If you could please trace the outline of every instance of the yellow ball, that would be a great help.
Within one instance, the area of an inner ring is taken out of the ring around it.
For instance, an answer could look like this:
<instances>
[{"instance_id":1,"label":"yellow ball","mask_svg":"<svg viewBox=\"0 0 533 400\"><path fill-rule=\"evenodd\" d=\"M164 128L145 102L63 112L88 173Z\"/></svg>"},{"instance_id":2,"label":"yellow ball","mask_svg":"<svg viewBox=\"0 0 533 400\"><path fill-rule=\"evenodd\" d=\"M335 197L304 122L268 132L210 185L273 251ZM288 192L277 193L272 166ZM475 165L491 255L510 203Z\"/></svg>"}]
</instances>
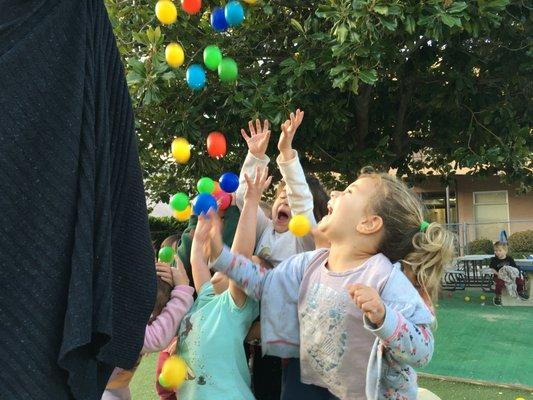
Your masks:
<instances>
[{"instance_id":1,"label":"yellow ball","mask_svg":"<svg viewBox=\"0 0 533 400\"><path fill-rule=\"evenodd\" d=\"M289 229L295 236L300 237L307 235L310 231L311 227L311 224L308 218L304 215L297 215L292 217L289 223Z\"/></svg>"},{"instance_id":2,"label":"yellow ball","mask_svg":"<svg viewBox=\"0 0 533 400\"><path fill-rule=\"evenodd\" d=\"M172 143L171 149L173 157L178 163L182 164L186 164L189 160L191 155L189 142L184 138L176 138Z\"/></svg>"},{"instance_id":3,"label":"yellow ball","mask_svg":"<svg viewBox=\"0 0 533 400\"><path fill-rule=\"evenodd\" d=\"M470 297L469 296L465 296L464 298L465 302L469 302L470 301Z\"/></svg>"},{"instance_id":4,"label":"yellow ball","mask_svg":"<svg viewBox=\"0 0 533 400\"><path fill-rule=\"evenodd\" d=\"M514 400L525 400L525 398L521 397L519 397Z\"/></svg>"},{"instance_id":5,"label":"yellow ball","mask_svg":"<svg viewBox=\"0 0 533 400\"><path fill-rule=\"evenodd\" d=\"M159 379L160 384L166 388L175 390L181 386L185 380L187 376L187 366L185 362L179 356L173 355L166 360L163 365Z\"/></svg>"},{"instance_id":6,"label":"yellow ball","mask_svg":"<svg viewBox=\"0 0 533 400\"><path fill-rule=\"evenodd\" d=\"M156 5L155 11L157 19L164 25L169 25L175 22L177 18L177 9L173 2L169 0L159 0Z\"/></svg>"},{"instance_id":7,"label":"yellow ball","mask_svg":"<svg viewBox=\"0 0 533 400\"><path fill-rule=\"evenodd\" d=\"M486 296L485 295L481 295L480 298L480 300L485 301L486 300Z\"/></svg>"},{"instance_id":8,"label":"yellow ball","mask_svg":"<svg viewBox=\"0 0 533 400\"><path fill-rule=\"evenodd\" d=\"M258 1L256 0L242 0L248 4L252 4L251 5L256 3Z\"/></svg>"},{"instance_id":9,"label":"yellow ball","mask_svg":"<svg viewBox=\"0 0 533 400\"><path fill-rule=\"evenodd\" d=\"M192 213L192 209L190 205L188 205L186 209L182 211L174 211L173 214L174 218L181 222L187 221L190 217Z\"/></svg>"},{"instance_id":10,"label":"yellow ball","mask_svg":"<svg viewBox=\"0 0 533 400\"><path fill-rule=\"evenodd\" d=\"M173 68L177 68L181 66L184 62L185 58L185 54L183 49L181 45L177 43L173 42L166 46L165 53L166 62Z\"/></svg>"}]
</instances>

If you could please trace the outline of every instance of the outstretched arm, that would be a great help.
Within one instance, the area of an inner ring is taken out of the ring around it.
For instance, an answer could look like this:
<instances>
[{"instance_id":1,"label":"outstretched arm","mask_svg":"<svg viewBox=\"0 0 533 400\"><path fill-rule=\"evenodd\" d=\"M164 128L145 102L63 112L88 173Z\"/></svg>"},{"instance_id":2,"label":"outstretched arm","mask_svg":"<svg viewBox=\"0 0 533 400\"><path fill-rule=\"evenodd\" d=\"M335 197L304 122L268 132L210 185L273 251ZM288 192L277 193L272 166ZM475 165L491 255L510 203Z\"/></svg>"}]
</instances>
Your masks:
<instances>
[{"instance_id":1,"label":"outstretched arm","mask_svg":"<svg viewBox=\"0 0 533 400\"><path fill-rule=\"evenodd\" d=\"M207 264L206 248L208 248L211 225L207 219L203 216L199 216L191 248L191 261L193 281L196 292L199 293L203 285L211 279L211 274ZM211 210L212 215L215 215L219 218L217 214ZM222 242L221 237L220 240Z\"/></svg>"}]
</instances>

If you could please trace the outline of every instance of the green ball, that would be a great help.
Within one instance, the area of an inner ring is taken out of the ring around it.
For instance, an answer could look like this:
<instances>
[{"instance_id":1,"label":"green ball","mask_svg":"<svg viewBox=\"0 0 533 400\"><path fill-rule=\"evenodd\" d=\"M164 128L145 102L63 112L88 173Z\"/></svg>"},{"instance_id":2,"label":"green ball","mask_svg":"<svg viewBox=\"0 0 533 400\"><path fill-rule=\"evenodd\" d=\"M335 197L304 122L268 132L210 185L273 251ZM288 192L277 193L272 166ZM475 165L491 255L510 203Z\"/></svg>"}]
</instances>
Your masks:
<instances>
[{"instance_id":1,"label":"green ball","mask_svg":"<svg viewBox=\"0 0 533 400\"><path fill-rule=\"evenodd\" d=\"M173 248L169 246L165 246L160 249L158 256L158 260L161 262L165 263L169 263L173 260L175 253L175 252Z\"/></svg>"},{"instance_id":2,"label":"green ball","mask_svg":"<svg viewBox=\"0 0 533 400\"><path fill-rule=\"evenodd\" d=\"M171 198L170 205L170 207L175 211L184 211L187 207L189 204L189 197L184 193L181 192L176 194Z\"/></svg>"},{"instance_id":3,"label":"green ball","mask_svg":"<svg viewBox=\"0 0 533 400\"><path fill-rule=\"evenodd\" d=\"M212 179L207 177L204 177L199 180L197 184L197 188L199 193L206 193L210 194L214 192L215 188L215 184L213 180Z\"/></svg>"},{"instance_id":4,"label":"green ball","mask_svg":"<svg viewBox=\"0 0 533 400\"><path fill-rule=\"evenodd\" d=\"M213 70L211 71L216 71L222 59L222 54L219 48L214 45L210 45L205 48L203 54L204 63L208 69Z\"/></svg>"},{"instance_id":5,"label":"green ball","mask_svg":"<svg viewBox=\"0 0 533 400\"><path fill-rule=\"evenodd\" d=\"M218 66L218 72L220 80L224 82L233 82L237 80L238 74L238 67L235 61L232 58L226 57L223 58Z\"/></svg>"}]
</instances>

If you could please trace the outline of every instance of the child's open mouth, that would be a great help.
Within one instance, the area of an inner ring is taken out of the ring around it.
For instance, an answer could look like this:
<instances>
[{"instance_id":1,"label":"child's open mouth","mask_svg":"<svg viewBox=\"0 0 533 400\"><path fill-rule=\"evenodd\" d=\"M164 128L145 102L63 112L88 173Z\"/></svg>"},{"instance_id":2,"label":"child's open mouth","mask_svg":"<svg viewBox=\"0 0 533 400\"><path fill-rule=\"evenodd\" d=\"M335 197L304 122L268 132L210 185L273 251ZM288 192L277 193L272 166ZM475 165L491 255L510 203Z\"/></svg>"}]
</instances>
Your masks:
<instances>
[{"instance_id":1,"label":"child's open mouth","mask_svg":"<svg viewBox=\"0 0 533 400\"><path fill-rule=\"evenodd\" d=\"M282 210L279 210L278 213L277 218L278 222L283 224L287 223L290 217L288 213Z\"/></svg>"}]
</instances>

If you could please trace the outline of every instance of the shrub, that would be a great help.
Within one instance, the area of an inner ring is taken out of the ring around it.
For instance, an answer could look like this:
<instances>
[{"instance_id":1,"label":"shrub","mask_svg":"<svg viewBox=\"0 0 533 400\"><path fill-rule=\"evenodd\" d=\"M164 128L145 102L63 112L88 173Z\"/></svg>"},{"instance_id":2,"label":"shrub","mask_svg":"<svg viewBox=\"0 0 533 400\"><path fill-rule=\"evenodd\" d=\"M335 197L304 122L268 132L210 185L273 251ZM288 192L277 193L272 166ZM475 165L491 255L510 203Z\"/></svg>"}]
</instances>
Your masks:
<instances>
[{"instance_id":1,"label":"shrub","mask_svg":"<svg viewBox=\"0 0 533 400\"><path fill-rule=\"evenodd\" d=\"M468 243L468 250L469 254L494 254L493 243L491 240L487 239L479 239Z\"/></svg>"},{"instance_id":2,"label":"shrub","mask_svg":"<svg viewBox=\"0 0 533 400\"><path fill-rule=\"evenodd\" d=\"M162 241L167 237L174 234L180 234L186 228L187 224L178 222L177 220L171 217L157 217L149 216L149 223L152 241L154 242L156 249L158 249Z\"/></svg>"},{"instance_id":3,"label":"shrub","mask_svg":"<svg viewBox=\"0 0 533 400\"><path fill-rule=\"evenodd\" d=\"M525 230L527 231L516 232L509 236L508 240L509 248L510 252L514 258L522 258L527 256L533 253L533 230Z\"/></svg>"}]
</instances>

